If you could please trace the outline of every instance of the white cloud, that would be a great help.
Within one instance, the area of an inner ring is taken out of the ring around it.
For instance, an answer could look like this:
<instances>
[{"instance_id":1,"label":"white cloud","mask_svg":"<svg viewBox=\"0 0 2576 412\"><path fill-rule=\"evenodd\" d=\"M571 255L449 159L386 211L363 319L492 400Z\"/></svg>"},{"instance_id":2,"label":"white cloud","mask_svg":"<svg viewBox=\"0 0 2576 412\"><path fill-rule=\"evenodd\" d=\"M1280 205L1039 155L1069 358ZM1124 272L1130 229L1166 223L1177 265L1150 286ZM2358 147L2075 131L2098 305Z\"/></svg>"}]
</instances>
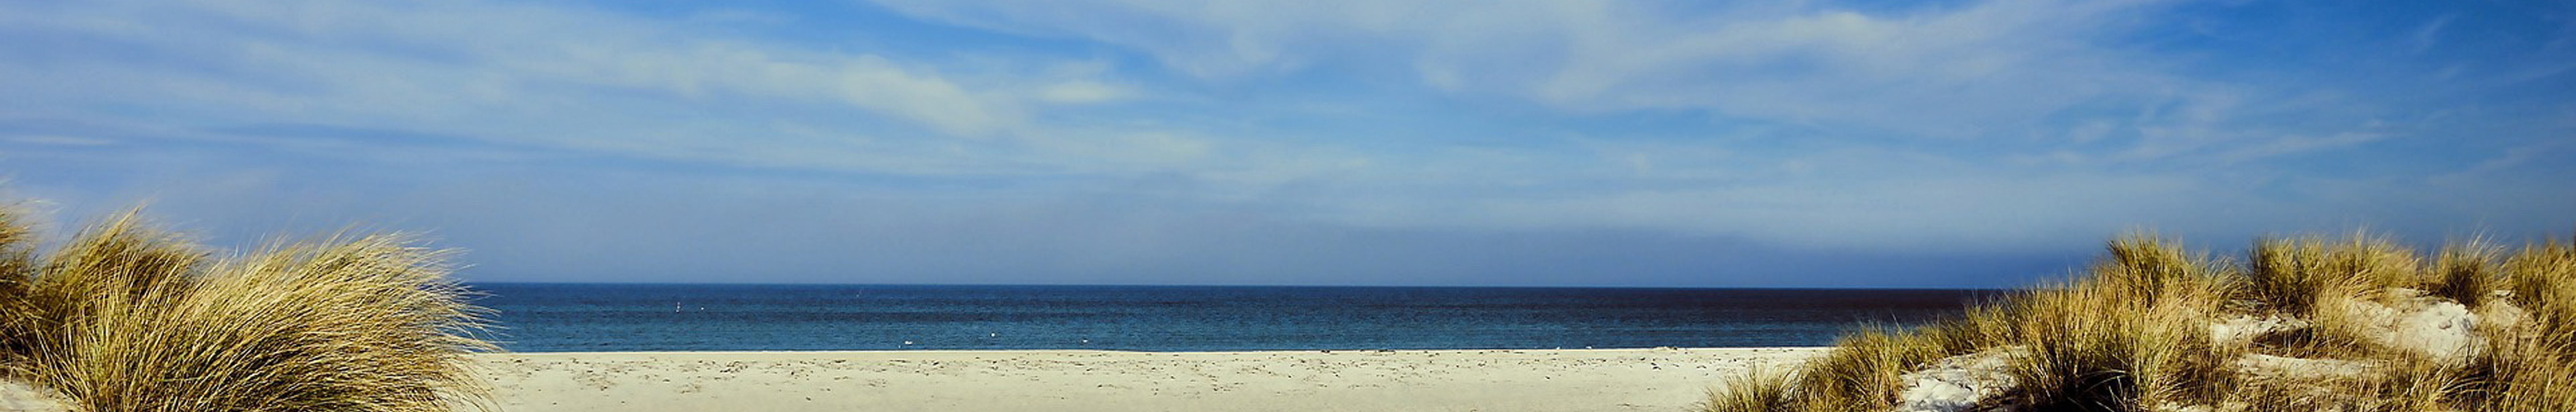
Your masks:
<instances>
[{"instance_id":1,"label":"white cloud","mask_svg":"<svg viewBox=\"0 0 2576 412\"><path fill-rule=\"evenodd\" d=\"M2306 136L2287 136L2258 145L2239 148L2217 154L2216 159L2227 162L2241 162L2298 153L2304 153L2352 146L2382 140L2389 136L2382 133L2347 132L2331 136L2310 137Z\"/></svg>"},{"instance_id":2,"label":"white cloud","mask_svg":"<svg viewBox=\"0 0 2576 412\"><path fill-rule=\"evenodd\" d=\"M1038 99L1050 102L1064 104L1091 104L1117 101L1129 98L1130 92L1124 88L1094 81L1066 81L1046 86L1037 93Z\"/></svg>"},{"instance_id":3,"label":"white cloud","mask_svg":"<svg viewBox=\"0 0 2576 412\"><path fill-rule=\"evenodd\" d=\"M2030 152L2062 152L2093 161L2148 163L2197 156L2328 149L2301 136L2341 136L2371 132L2362 127L2285 128L2265 125L2291 109L2319 113L2346 110L2285 88L2268 88L2188 72L2190 57L2161 54L2125 43L2169 9L2167 1L1974 1L1961 4L1872 10L1817 3L1722 5L1532 1L1501 7L1434 2L1348 1L1310 2L1107 0L1033 2L884 0L879 3L919 17L999 31L1090 40L1125 47L1210 83L1253 82L1284 72L1390 73L1414 76L1426 88L1472 97L1504 97L1575 114L1610 114L1676 110L1701 112L1721 120L1775 123L1819 130L1815 137L1871 136L1960 141Z\"/></svg>"},{"instance_id":4,"label":"white cloud","mask_svg":"<svg viewBox=\"0 0 2576 412\"><path fill-rule=\"evenodd\" d=\"M1304 4L1233 1L889 1L907 14L998 31L1090 41L1140 53L1164 68L1117 68L1128 56L1014 55L1009 49L906 53L822 40L762 38L739 26L796 21L750 11L664 19L567 6L461 0L423 3L183 3L55 2L0 9L0 27L61 44L16 48L0 62L0 116L113 123L156 136L257 143L203 129L262 123L309 123L489 141L601 157L864 177L997 179L1001 198L1075 187L1175 208L1217 203L1285 220L1365 227L1657 231L1819 247L2008 249L2093 241L2128 221L2260 223L2260 217L2301 216L2294 203L2349 217L2378 181L2298 201L2269 200L2241 176L2274 177L2241 162L2353 147L2401 136L2345 116L2350 96L2316 96L2192 76L2156 55L2115 41L2157 3L2000 0L1876 11L1805 2L1728 5L1589 2L1440 3L1354 0ZM304 155L429 159L411 165L554 157L364 152L368 144L264 143ZM1642 127L1638 137L1553 120L1616 121L1679 112L1705 116L1717 127ZM1275 92L1321 76L1365 85L1420 81L1420 90ZM2563 150L2538 150L2496 160L2501 165L2535 163ZM24 146L70 143L49 132L6 142ZM2325 126L2271 125L2286 112ZM1426 136L1516 128L1491 137Z\"/></svg>"},{"instance_id":5,"label":"white cloud","mask_svg":"<svg viewBox=\"0 0 2576 412\"><path fill-rule=\"evenodd\" d=\"M1426 85L1459 93L1514 96L1578 113L1673 109L1704 110L1720 116L1805 124L1855 125L1917 136L1987 136L2028 126L2058 112L2111 99L2143 105L2174 99L2196 99L2216 86L2158 72L2154 58L2095 43L2114 36L2134 19L2125 16L2154 6L2140 2L1990 1L1906 11L1866 11L1811 5L1744 5L1708 12L1680 12L1634 3L1570 2L1516 2L1507 7L1415 2L1356 1L1309 3L1161 1L981 2L888 0L882 3L918 16L997 30L1088 39L1133 48L1185 72L1219 80L1320 66L1343 70L1397 70L1417 74Z\"/></svg>"},{"instance_id":6,"label":"white cloud","mask_svg":"<svg viewBox=\"0 0 2576 412\"><path fill-rule=\"evenodd\" d=\"M90 2L0 11L0 22L56 40L69 39L53 62L0 64L17 98L0 98L11 107L147 104L159 107L164 122L305 122L397 127L502 140L591 148L666 148L675 142L638 141L675 123L765 122L741 113L685 113L690 107L747 102L856 110L952 136L985 137L1014 133L1026 123L1022 101L1058 99L1064 94L1013 90L1018 79L956 77L934 63L908 62L868 52L813 48L719 34L726 19L669 22L573 8L466 1L407 4L320 2L137 4ZM651 112L696 118L636 119ZM1060 74L1030 73L1035 78L1063 79ZM1091 89L1093 99L1111 97Z\"/></svg>"}]
</instances>

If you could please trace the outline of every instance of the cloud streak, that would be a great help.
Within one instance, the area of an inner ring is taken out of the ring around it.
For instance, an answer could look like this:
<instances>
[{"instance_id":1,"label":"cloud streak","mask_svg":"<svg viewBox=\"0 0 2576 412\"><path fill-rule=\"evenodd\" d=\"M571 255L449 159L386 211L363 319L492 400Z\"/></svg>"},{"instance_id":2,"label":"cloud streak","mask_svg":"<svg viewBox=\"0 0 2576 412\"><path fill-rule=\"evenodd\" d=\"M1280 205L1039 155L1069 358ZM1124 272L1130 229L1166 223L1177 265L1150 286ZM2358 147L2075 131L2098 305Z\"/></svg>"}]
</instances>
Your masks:
<instances>
[{"instance_id":1,"label":"cloud streak","mask_svg":"<svg viewBox=\"0 0 2576 412\"><path fill-rule=\"evenodd\" d=\"M2287 5L2144 1L1972 1L1916 5L1527 2L1508 7L1435 2L889 1L777 6L466 1L405 3L37 2L0 8L0 170L27 194L60 199L66 215L88 216L143 198L239 241L254 227L324 228L353 219L438 231L491 259L500 279L613 279L627 272L659 281L736 269L753 279L1087 283L1285 283L1791 285L1760 274L1811 274L1815 285L2002 285L2081 259L2100 238L2141 226L2224 244L2260 234L2371 225L2428 240L2484 230L2517 237L2575 225L2564 137L2576 132L2576 97L2542 91L2576 87L2565 7L2459 4L2402 13L2349 13ZM1926 261L1974 265L1932 271Z\"/></svg>"}]
</instances>

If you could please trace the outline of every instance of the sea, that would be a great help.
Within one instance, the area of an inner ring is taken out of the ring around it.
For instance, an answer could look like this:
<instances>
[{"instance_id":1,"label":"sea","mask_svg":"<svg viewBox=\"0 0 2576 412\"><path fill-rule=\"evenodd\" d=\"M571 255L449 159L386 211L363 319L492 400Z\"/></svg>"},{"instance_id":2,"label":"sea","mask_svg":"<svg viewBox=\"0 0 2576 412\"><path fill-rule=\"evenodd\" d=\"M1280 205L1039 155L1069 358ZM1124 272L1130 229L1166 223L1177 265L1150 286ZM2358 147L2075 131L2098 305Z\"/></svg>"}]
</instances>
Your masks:
<instances>
[{"instance_id":1,"label":"sea","mask_svg":"<svg viewBox=\"0 0 2576 412\"><path fill-rule=\"evenodd\" d=\"M476 283L476 303L492 310L493 335L505 349L521 352L656 351L949 350L1078 349L1148 351L1361 350L1386 349L1508 349L1821 346L1856 328L1902 327L1956 315L1970 305L2000 293L1988 290L1551 288L1490 287L1087 286L816 285Z\"/></svg>"}]
</instances>

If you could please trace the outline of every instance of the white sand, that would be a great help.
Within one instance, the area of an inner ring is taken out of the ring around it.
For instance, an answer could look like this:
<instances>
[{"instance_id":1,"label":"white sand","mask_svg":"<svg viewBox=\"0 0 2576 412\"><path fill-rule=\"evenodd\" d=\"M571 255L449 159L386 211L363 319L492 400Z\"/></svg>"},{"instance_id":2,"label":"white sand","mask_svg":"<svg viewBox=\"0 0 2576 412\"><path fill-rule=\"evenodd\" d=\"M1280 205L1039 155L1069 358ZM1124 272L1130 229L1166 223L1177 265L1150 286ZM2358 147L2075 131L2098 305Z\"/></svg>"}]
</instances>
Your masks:
<instances>
[{"instance_id":1,"label":"white sand","mask_svg":"<svg viewBox=\"0 0 2576 412\"><path fill-rule=\"evenodd\" d=\"M1707 388L1753 365L1783 366L1823 352L1818 348L1731 348L1713 349L1197 352L1169 353L1079 351L662 352L493 354L479 358L495 385L495 406L500 411L1053 411L1548 411L1683 411L1704 400Z\"/></svg>"},{"instance_id":2,"label":"white sand","mask_svg":"<svg viewBox=\"0 0 2576 412\"><path fill-rule=\"evenodd\" d=\"M12 379L0 379L0 412L61 412L70 410L63 402L58 393L32 385L25 382Z\"/></svg>"}]
</instances>

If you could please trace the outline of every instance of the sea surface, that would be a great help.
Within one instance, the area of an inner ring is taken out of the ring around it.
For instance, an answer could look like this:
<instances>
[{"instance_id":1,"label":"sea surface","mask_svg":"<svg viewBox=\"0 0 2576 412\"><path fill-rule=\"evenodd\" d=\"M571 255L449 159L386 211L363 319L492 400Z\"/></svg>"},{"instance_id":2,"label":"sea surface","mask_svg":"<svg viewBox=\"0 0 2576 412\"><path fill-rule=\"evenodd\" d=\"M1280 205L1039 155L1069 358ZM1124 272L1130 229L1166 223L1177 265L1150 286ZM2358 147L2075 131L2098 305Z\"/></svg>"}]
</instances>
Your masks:
<instances>
[{"instance_id":1,"label":"sea surface","mask_svg":"<svg viewBox=\"0 0 2576 412\"><path fill-rule=\"evenodd\" d=\"M503 348L524 352L608 351L915 350L1080 349L1160 351L1476 349L1817 346L1830 344L1839 333L1868 325L1908 325L1948 316L1996 292L1972 290L1679 289L1601 288L1058 286L593 284L478 283L470 286L486 294L476 302L493 310Z\"/></svg>"}]
</instances>

